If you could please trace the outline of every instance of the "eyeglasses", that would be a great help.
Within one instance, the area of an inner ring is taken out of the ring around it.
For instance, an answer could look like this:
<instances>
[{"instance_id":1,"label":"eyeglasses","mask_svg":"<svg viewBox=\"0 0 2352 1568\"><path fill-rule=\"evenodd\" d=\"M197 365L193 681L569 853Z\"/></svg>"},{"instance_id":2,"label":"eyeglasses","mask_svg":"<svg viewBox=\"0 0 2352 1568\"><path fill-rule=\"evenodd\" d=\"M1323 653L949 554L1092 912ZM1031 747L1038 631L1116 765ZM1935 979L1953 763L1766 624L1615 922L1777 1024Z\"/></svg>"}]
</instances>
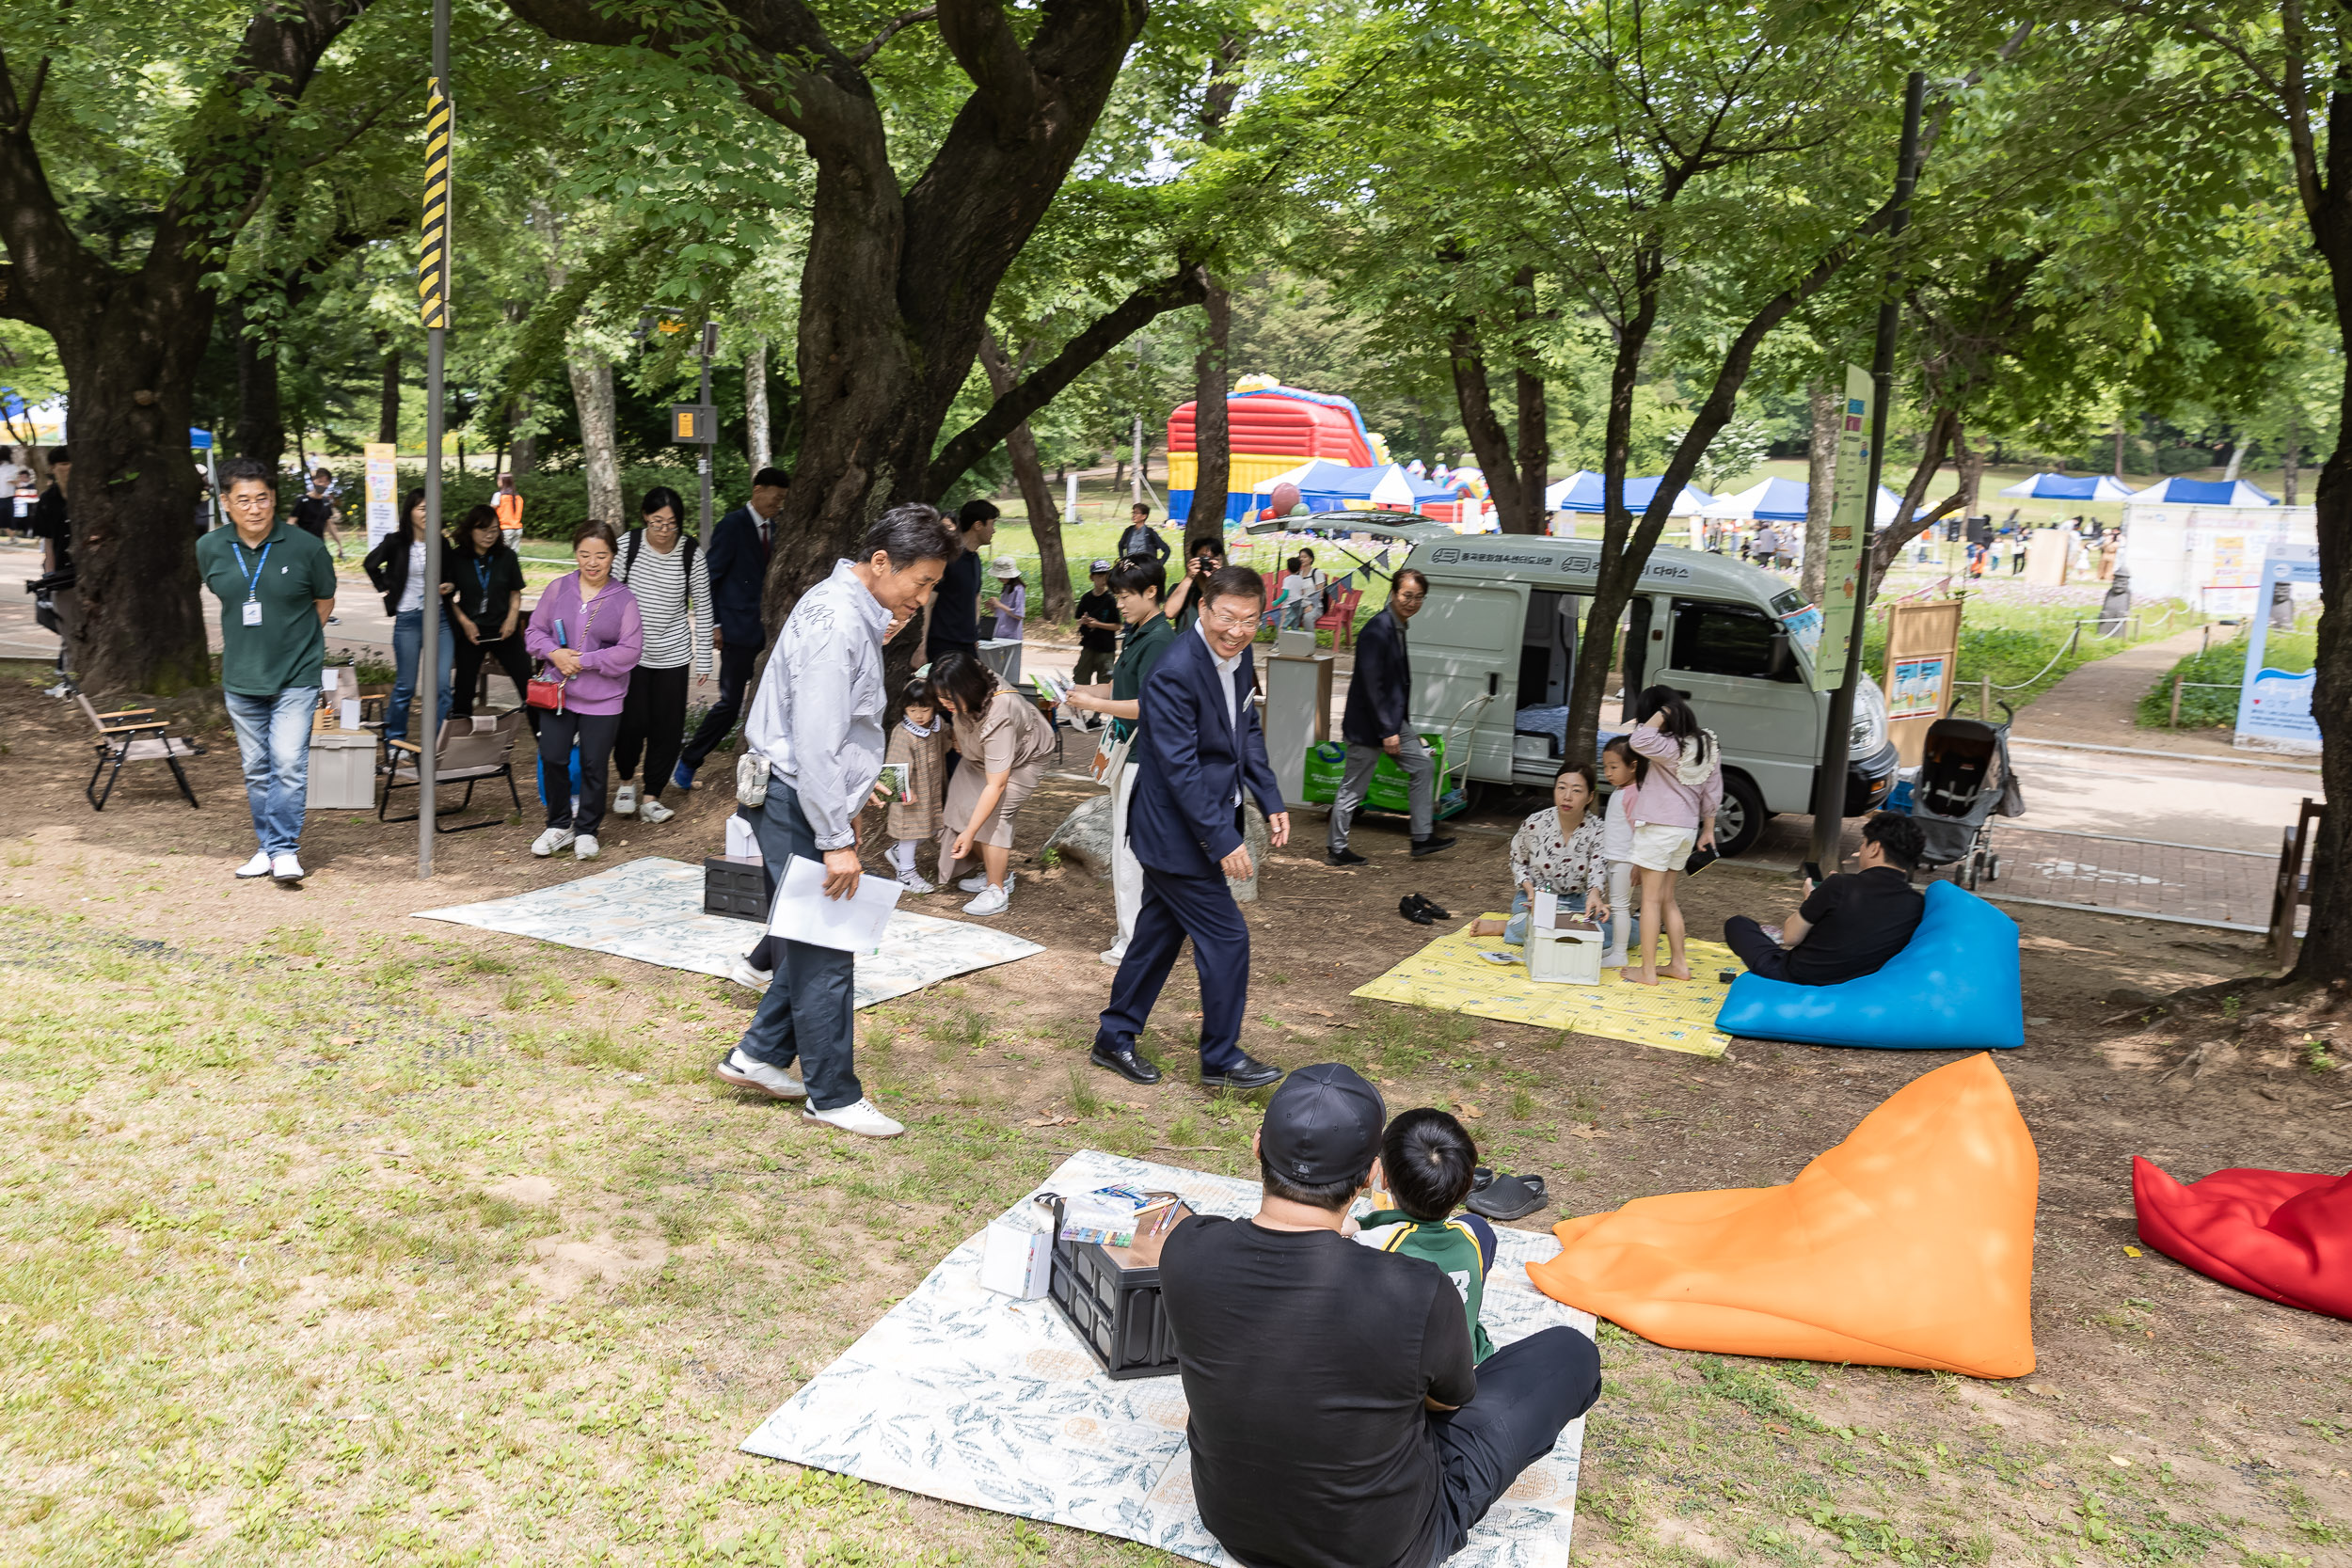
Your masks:
<instances>
[{"instance_id":1,"label":"eyeglasses","mask_svg":"<svg viewBox=\"0 0 2352 1568\"><path fill-rule=\"evenodd\" d=\"M230 507L246 511L268 510L274 503L274 496L267 491L257 494L234 495L225 498L225 503Z\"/></svg>"},{"instance_id":2,"label":"eyeglasses","mask_svg":"<svg viewBox=\"0 0 2352 1568\"><path fill-rule=\"evenodd\" d=\"M1210 626L1221 630L1237 630L1253 625L1257 619L1257 611L1247 611L1235 614L1224 612L1213 606L1202 612L1201 619Z\"/></svg>"},{"instance_id":3,"label":"eyeglasses","mask_svg":"<svg viewBox=\"0 0 2352 1568\"><path fill-rule=\"evenodd\" d=\"M1394 594L1394 598L1400 602L1410 603L1419 603L1424 601L1426 594L1422 592L1401 591Z\"/></svg>"}]
</instances>

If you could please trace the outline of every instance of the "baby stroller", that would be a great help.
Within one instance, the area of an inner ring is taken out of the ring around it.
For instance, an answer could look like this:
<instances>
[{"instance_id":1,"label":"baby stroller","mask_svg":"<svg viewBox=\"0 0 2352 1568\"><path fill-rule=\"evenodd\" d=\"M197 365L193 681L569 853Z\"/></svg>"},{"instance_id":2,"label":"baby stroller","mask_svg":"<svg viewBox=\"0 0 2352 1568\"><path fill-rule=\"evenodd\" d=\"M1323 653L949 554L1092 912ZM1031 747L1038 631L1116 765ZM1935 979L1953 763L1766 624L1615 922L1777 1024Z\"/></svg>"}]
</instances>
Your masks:
<instances>
[{"instance_id":1,"label":"baby stroller","mask_svg":"<svg viewBox=\"0 0 2352 1568\"><path fill-rule=\"evenodd\" d=\"M1979 880L1997 881L2000 857L1992 848L1992 817L2023 816L2022 793L2010 767L2007 742L2014 712L2004 703L1999 724L1948 714L1931 724L1926 736L1922 764L1913 793L1912 816L1924 831L1923 871L1958 863L1962 885L1973 890Z\"/></svg>"}]
</instances>

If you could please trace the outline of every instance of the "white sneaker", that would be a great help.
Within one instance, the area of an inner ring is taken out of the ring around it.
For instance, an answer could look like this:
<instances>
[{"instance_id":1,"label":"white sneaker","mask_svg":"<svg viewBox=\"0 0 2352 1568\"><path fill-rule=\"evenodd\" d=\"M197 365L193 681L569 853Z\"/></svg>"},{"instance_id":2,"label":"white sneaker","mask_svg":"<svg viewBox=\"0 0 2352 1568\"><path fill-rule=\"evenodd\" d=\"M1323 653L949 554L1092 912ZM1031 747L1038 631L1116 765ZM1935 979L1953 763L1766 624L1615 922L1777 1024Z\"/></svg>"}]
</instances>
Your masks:
<instances>
[{"instance_id":1,"label":"white sneaker","mask_svg":"<svg viewBox=\"0 0 2352 1568\"><path fill-rule=\"evenodd\" d=\"M973 916L986 917L1003 913L1009 907L1010 897L1007 887L998 886L986 888L979 895L962 907L962 911Z\"/></svg>"},{"instance_id":2,"label":"white sneaker","mask_svg":"<svg viewBox=\"0 0 2352 1568\"><path fill-rule=\"evenodd\" d=\"M612 809L616 816L633 816L638 810L638 794L636 784L632 782L621 784L613 800Z\"/></svg>"},{"instance_id":3,"label":"white sneaker","mask_svg":"<svg viewBox=\"0 0 2352 1568\"><path fill-rule=\"evenodd\" d=\"M981 893L990 885L985 872L978 872L965 877L958 881L957 885L960 890L968 893Z\"/></svg>"},{"instance_id":4,"label":"white sneaker","mask_svg":"<svg viewBox=\"0 0 2352 1568\"><path fill-rule=\"evenodd\" d=\"M573 847L576 859L583 862L597 859L601 847L595 834L580 834L573 840Z\"/></svg>"},{"instance_id":5,"label":"white sneaker","mask_svg":"<svg viewBox=\"0 0 2352 1568\"><path fill-rule=\"evenodd\" d=\"M234 876L239 879L255 879L269 876L272 870L272 857L265 851L257 851L253 857L235 871Z\"/></svg>"},{"instance_id":6,"label":"white sneaker","mask_svg":"<svg viewBox=\"0 0 2352 1568\"><path fill-rule=\"evenodd\" d=\"M923 879L918 872L909 869L899 871L896 879L902 887L916 895L929 895L937 891L934 884Z\"/></svg>"},{"instance_id":7,"label":"white sneaker","mask_svg":"<svg viewBox=\"0 0 2352 1568\"><path fill-rule=\"evenodd\" d=\"M531 851L535 857L546 858L574 844L576 835L570 829L550 827L544 831L531 846Z\"/></svg>"},{"instance_id":8,"label":"white sneaker","mask_svg":"<svg viewBox=\"0 0 2352 1568\"><path fill-rule=\"evenodd\" d=\"M674 818L677 813L665 806L659 799L647 798L638 809L639 820L648 825L659 825Z\"/></svg>"},{"instance_id":9,"label":"white sneaker","mask_svg":"<svg viewBox=\"0 0 2352 1568\"><path fill-rule=\"evenodd\" d=\"M1125 944L1114 944L1114 946L1101 952L1097 957L1100 962L1106 966L1116 967L1122 963L1126 953Z\"/></svg>"},{"instance_id":10,"label":"white sneaker","mask_svg":"<svg viewBox=\"0 0 2352 1568\"><path fill-rule=\"evenodd\" d=\"M819 1110L812 1106L804 1110L804 1118L821 1121L851 1132L869 1137L885 1138L898 1136L904 1132L903 1126L882 1113L869 1100L862 1098L851 1105L827 1110Z\"/></svg>"},{"instance_id":11,"label":"white sneaker","mask_svg":"<svg viewBox=\"0 0 2352 1568\"><path fill-rule=\"evenodd\" d=\"M772 980L772 972L760 971L739 956L730 959L729 977L751 990L764 992Z\"/></svg>"},{"instance_id":12,"label":"white sneaker","mask_svg":"<svg viewBox=\"0 0 2352 1568\"><path fill-rule=\"evenodd\" d=\"M269 873L277 879L283 882L299 882L307 875L294 853L284 852L272 857Z\"/></svg>"},{"instance_id":13,"label":"white sneaker","mask_svg":"<svg viewBox=\"0 0 2352 1568\"><path fill-rule=\"evenodd\" d=\"M739 1046L714 1068L714 1075L724 1082L778 1099L804 1099L807 1091L804 1083L788 1069L755 1061L746 1056Z\"/></svg>"}]
</instances>

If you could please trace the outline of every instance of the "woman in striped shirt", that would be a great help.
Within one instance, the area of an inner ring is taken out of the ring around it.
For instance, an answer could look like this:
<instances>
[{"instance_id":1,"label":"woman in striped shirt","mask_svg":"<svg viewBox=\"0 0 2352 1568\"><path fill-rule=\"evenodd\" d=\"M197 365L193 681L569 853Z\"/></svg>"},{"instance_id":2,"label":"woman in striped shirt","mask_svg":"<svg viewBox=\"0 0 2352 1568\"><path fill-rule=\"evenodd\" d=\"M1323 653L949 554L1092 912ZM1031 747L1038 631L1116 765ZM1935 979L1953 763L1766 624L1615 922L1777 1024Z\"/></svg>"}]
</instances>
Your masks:
<instances>
[{"instance_id":1,"label":"woman in striped shirt","mask_svg":"<svg viewBox=\"0 0 2352 1568\"><path fill-rule=\"evenodd\" d=\"M649 825L665 822L676 814L659 800L662 788L671 779L683 743L690 673L706 678L710 673L712 614L707 564L694 537L682 534L683 501L675 490L658 485L646 491L641 509L644 526L626 535L612 576L628 584L640 606L644 626L644 657L631 676L612 760L621 782L612 808L618 816L635 815ZM634 779L641 757L646 767L643 799Z\"/></svg>"}]
</instances>

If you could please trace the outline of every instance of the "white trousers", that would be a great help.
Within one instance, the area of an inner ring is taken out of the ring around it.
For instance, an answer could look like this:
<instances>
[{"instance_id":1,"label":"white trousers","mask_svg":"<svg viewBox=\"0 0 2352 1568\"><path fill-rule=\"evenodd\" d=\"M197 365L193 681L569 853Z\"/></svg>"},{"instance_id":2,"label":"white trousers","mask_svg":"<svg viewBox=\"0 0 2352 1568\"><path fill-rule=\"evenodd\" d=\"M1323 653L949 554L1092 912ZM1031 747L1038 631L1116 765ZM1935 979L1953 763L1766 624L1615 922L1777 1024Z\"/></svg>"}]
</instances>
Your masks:
<instances>
[{"instance_id":1,"label":"white trousers","mask_svg":"<svg viewBox=\"0 0 2352 1568\"><path fill-rule=\"evenodd\" d=\"M1608 862L1609 877L1607 896L1610 910L1610 931L1608 948L1602 960L1602 967L1622 967L1628 962L1628 943L1636 921L1636 911L1633 906L1633 865L1628 861Z\"/></svg>"},{"instance_id":2,"label":"white trousers","mask_svg":"<svg viewBox=\"0 0 2352 1568\"><path fill-rule=\"evenodd\" d=\"M1133 937L1141 904L1143 889L1143 869L1134 854L1128 840L1128 814L1138 769L1131 764L1120 770L1112 797L1112 877L1118 932L1113 950L1123 954Z\"/></svg>"}]
</instances>

